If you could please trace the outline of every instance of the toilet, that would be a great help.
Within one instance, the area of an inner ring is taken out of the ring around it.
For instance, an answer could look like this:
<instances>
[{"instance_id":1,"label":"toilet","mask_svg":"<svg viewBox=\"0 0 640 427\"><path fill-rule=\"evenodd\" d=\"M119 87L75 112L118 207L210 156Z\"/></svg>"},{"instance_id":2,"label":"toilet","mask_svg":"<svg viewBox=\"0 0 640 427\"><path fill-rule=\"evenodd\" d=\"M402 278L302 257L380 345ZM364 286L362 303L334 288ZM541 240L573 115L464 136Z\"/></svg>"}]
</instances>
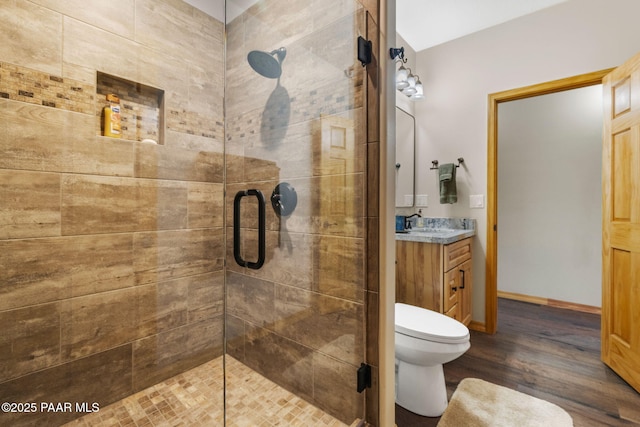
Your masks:
<instances>
[{"instance_id":1,"label":"toilet","mask_svg":"<svg viewBox=\"0 0 640 427\"><path fill-rule=\"evenodd\" d=\"M442 365L459 357L470 348L470 337L468 328L460 322L443 314L422 308L402 303L395 303L395 335L396 403L407 410L423 416L440 417L448 405L444 374Z\"/></svg>"}]
</instances>

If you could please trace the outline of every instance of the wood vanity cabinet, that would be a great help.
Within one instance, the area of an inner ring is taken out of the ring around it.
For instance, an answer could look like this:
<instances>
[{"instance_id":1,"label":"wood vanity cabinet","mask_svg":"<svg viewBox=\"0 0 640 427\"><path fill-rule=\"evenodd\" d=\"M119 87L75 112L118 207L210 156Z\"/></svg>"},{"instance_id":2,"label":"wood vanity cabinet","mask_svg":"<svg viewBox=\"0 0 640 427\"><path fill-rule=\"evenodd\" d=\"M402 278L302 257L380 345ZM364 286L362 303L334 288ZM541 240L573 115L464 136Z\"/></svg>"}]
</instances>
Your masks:
<instances>
[{"instance_id":1,"label":"wood vanity cabinet","mask_svg":"<svg viewBox=\"0 0 640 427\"><path fill-rule=\"evenodd\" d=\"M467 238L451 244L443 244L396 240L396 301L425 308L445 314L456 319L468 326L471 320L472 308L472 238Z\"/></svg>"}]
</instances>

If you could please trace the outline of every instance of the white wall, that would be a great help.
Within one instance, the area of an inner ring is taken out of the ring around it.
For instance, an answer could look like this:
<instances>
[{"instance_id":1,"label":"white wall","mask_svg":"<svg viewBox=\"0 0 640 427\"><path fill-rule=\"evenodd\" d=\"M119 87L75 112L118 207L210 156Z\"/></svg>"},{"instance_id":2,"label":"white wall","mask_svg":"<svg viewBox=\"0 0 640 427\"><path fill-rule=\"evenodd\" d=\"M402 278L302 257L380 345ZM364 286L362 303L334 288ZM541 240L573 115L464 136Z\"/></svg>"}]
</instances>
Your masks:
<instances>
[{"instance_id":1,"label":"white wall","mask_svg":"<svg viewBox=\"0 0 640 427\"><path fill-rule=\"evenodd\" d=\"M487 194L487 112L488 94L617 66L640 50L640 26L637 22L640 11L640 0L570 0L570 1L442 45L417 53L417 71L425 87L425 99L416 105L417 156L421 166L417 170L417 194L429 194L430 205L424 213L429 216L476 217L479 228L474 247L474 320L484 322L485 282L486 209L469 209L468 194ZM452 205L439 205L436 201L437 190L434 172L429 170L430 161L436 159L443 163L454 161L459 156L465 157L465 167L457 171L459 203Z\"/></svg>"},{"instance_id":2,"label":"white wall","mask_svg":"<svg viewBox=\"0 0 640 427\"><path fill-rule=\"evenodd\" d=\"M552 299L597 307L601 306L601 267L602 261L601 216L602 114L602 84L503 103L498 106L498 216L499 222L498 245L498 290L525 295Z\"/></svg>"}]
</instances>

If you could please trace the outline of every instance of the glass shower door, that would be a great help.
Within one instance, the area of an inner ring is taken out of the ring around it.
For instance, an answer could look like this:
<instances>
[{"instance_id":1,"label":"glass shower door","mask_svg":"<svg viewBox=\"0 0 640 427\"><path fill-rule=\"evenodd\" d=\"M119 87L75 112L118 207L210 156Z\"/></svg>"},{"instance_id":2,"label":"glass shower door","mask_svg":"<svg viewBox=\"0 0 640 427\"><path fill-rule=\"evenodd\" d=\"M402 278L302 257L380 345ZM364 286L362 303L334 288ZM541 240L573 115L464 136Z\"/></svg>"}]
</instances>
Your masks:
<instances>
[{"instance_id":1,"label":"glass shower door","mask_svg":"<svg viewBox=\"0 0 640 427\"><path fill-rule=\"evenodd\" d=\"M242 9L240 1L227 1L226 91L225 96L226 128L225 153L226 175L226 236L227 244L225 325L226 425L256 425L264 421L288 420L293 425L313 425L320 422L349 425L364 414L364 395L357 392L357 370L364 360L365 310L365 155L366 151L364 70L357 59L357 38L365 33L365 10L357 1L290 1L264 0Z\"/></svg>"}]
</instances>

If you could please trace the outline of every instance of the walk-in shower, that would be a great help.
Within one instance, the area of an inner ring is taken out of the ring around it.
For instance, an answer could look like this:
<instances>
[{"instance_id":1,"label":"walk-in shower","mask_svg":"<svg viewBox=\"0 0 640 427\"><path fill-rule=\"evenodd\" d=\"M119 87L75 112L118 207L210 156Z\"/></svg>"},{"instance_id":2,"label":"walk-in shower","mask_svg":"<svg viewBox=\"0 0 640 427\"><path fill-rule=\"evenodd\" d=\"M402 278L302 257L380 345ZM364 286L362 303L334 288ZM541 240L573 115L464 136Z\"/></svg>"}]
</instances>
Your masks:
<instances>
[{"instance_id":1,"label":"walk-in shower","mask_svg":"<svg viewBox=\"0 0 640 427\"><path fill-rule=\"evenodd\" d=\"M0 400L16 404L0 414L0 425L94 426L123 424L211 426L282 425L347 425L376 413L377 389L358 390L357 372L362 363L373 365L374 387L377 370L377 193L376 172L378 145L376 85L357 59L358 35L375 39L377 14L357 0L226 0L226 9L209 14L179 0L137 0L124 7L94 0L89 8L72 7L66 0L13 0L0 8L0 167ZM107 94L119 95L123 137L104 137L100 123Z\"/></svg>"}]
</instances>

